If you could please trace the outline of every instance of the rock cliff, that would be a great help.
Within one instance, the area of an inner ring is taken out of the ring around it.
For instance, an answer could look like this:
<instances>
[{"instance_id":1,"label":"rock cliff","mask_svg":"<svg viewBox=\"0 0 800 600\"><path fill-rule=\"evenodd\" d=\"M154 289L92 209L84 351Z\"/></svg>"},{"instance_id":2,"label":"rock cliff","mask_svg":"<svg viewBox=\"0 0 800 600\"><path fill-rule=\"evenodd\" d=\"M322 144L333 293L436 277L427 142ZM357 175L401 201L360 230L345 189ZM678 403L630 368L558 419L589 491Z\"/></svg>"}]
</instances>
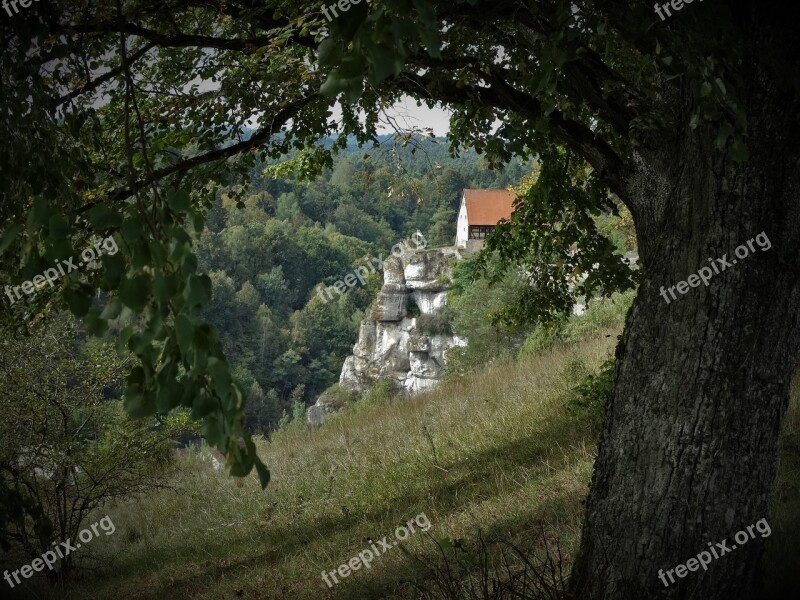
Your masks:
<instances>
[{"instance_id":1,"label":"rock cliff","mask_svg":"<svg viewBox=\"0 0 800 600\"><path fill-rule=\"evenodd\" d=\"M399 256L392 256L384 261L384 282L371 317L362 321L357 342L342 368L339 385L343 390L359 394L366 393L372 385L380 381L389 381L395 390L411 395L435 387L442 377L448 350L456 346L466 346L466 340L450 333L445 305L452 278L452 264L459 255L456 249L446 248L409 252ZM324 393L308 411L308 421L319 425L334 409Z\"/></svg>"}]
</instances>

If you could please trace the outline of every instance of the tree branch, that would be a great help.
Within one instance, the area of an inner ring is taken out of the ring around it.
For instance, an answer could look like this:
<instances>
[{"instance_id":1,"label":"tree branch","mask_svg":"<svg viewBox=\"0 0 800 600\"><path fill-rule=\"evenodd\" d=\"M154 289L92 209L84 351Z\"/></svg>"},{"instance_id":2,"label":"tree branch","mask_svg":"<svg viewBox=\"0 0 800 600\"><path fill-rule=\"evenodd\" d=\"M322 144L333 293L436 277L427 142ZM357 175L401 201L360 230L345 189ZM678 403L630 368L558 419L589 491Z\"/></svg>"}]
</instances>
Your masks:
<instances>
[{"instance_id":1,"label":"tree branch","mask_svg":"<svg viewBox=\"0 0 800 600\"><path fill-rule=\"evenodd\" d=\"M104 74L96 79L88 82L79 88L59 98L56 102L56 106L60 106L70 101L79 96L95 90L105 83L124 72L125 68L123 64ZM133 64L150 50L156 46L155 42L150 42L128 57L129 64Z\"/></svg>"},{"instance_id":2,"label":"tree branch","mask_svg":"<svg viewBox=\"0 0 800 600\"><path fill-rule=\"evenodd\" d=\"M623 184L628 167L607 142L582 124L565 117L561 111L554 110L546 116L543 106L539 100L516 89L499 76L485 73L479 75L492 87L482 87L476 86L459 88L453 83L434 79L429 75L408 74L395 80L397 89L418 98L423 90L431 99L456 104L463 104L468 101L477 98L485 105L509 110L530 119L545 120L552 135L560 142L574 150L592 166L598 177L607 185L627 204L630 200L626 188Z\"/></svg>"},{"instance_id":3,"label":"tree branch","mask_svg":"<svg viewBox=\"0 0 800 600\"><path fill-rule=\"evenodd\" d=\"M114 203L135 194L142 189L171 175L184 173L201 165L225 159L260 146L267 142L271 137L303 108L315 100L323 98L317 93L313 93L292 102L277 113L268 127L261 128L247 140L236 144L208 152L153 171L152 175L139 180L126 187L113 190L104 198L86 204L76 211L79 214L86 212L96 205L105 202Z\"/></svg>"}]
</instances>

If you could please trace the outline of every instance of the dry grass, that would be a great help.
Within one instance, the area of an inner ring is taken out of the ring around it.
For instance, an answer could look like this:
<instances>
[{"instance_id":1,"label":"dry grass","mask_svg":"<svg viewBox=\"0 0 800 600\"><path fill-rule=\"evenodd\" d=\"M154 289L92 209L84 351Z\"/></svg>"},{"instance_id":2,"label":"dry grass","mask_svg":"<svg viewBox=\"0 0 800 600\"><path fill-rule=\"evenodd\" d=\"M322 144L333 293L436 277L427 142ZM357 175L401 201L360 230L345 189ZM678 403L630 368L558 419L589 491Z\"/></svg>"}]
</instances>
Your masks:
<instances>
[{"instance_id":1,"label":"dry grass","mask_svg":"<svg viewBox=\"0 0 800 600\"><path fill-rule=\"evenodd\" d=\"M106 557L115 556L110 566L90 576L76 592L80 598L237 598L310 598L314 597L357 598L384 597L394 591L400 596L418 566L406 553L435 557L435 547L422 533L411 537L402 549L395 548L375 560L371 569L358 571L329 590L320 577L370 546L366 540L390 535L399 524L424 512L433 524L429 533L436 539L470 537L480 527L491 537L510 537L540 522L559 532L564 548L573 547L579 531L581 504L590 474L596 433L566 412L565 404L576 377L574 366L576 358L592 371L607 358L615 338L600 335L576 347L562 347L516 364L500 364L446 383L431 394L336 416L320 429L293 428L277 433L270 444L262 440L259 449L272 469L273 481L264 493L251 478L242 488L195 457L183 460L172 491L161 492L137 502L109 508L118 531L96 547Z\"/></svg>"},{"instance_id":2,"label":"dry grass","mask_svg":"<svg viewBox=\"0 0 800 600\"><path fill-rule=\"evenodd\" d=\"M527 547L533 557L543 552L542 536L557 541L567 571L578 539L582 507L590 477L597 435L589 422L565 410L572 388L583 373L594 371L608 358L616 340L617 329L598 329L582 341L561 346L513 364L498 364L443 384L438 390L412 400L396 401L335 416L322 429L290 428L275 435L271 443L261 440L259 450L273 472L273 481L263 493L253 477L240 486L196 457L183 458L171 489L135 502L103 509L113 517L118 532L91 544L101 566L79 586L57 591L55 598L124 599L316 598L357 599L415 597L414 585L431 579L431 565L442 565L436 541L475 542L478 529L489 543L500 540ZM796 393L784 436L784 455L770 542L771 574L776 581L792 570L780 557L797 558L800 455L800 394ZM333 570L404 522L424 512L432 524L430 536L420 533L328 590L320 572Z\"/></svg>"}]
</instances>

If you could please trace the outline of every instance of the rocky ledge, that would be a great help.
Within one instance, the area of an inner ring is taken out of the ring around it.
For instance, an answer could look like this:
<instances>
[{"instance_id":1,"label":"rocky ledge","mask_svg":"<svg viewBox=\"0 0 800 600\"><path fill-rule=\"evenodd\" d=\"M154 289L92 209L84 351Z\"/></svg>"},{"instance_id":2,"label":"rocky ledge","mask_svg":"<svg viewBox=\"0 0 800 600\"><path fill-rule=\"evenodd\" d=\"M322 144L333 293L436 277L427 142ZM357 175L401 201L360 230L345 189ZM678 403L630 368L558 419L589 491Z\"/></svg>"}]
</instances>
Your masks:
<instances>
[{"instance_id":1,"label":"rocky ledge","mask_svg":"<svg viewBox=\"0 0 800 600\"><path fill-rule=\"evenodd\" d=\"M410 395L434 388L441 380L449 349L467 344L466 340L451 333L446 308L447 293L452 284L452 264L459 256L456 249L423 250L388 258L384 263L384 284L379 293L376 305L370 317L361 322L358 339L351 355L347 357L342 368L339 385L345 391L356 394L364 394L378 381L389 381L395 390ZM308 422L319 424L336 409L324 393L308 411Z\"/></svg>"}]
</instances>

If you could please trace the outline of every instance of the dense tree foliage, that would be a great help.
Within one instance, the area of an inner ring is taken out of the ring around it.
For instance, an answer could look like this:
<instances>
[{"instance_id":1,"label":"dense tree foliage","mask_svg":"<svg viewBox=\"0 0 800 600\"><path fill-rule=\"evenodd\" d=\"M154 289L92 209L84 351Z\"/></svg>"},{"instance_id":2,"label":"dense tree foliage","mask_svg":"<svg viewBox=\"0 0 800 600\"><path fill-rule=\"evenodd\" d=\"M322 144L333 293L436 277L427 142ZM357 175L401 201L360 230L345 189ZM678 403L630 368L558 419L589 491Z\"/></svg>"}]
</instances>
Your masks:
<instances>
[{"instance_id":1,"label":"dense tree foliage","mask_svg":"<svg viewBox=\"0 0 800 600\"><path fill-rule=\"evenodd\" d=\"M235 376L247 394L246 422L252 432L266 433L275 428L284 414L293 415L293 401L308 403L338 380L341 366L357 335L359 322L366 315L383 281L382 273L371 273L365 286L357 285L343 294L321 291L374 258L387 257L392 246L420 229L430 246L454 244L456 213L464 187L505 187L521 177L527 167L516 160L502 171L489 171L473 151L465 151L460 158L450 157L445 139L415 138L405 147L390 136L381 138L386 147L363 150L348 147L334 159L333 166L310 181L270 177L298 156L294 152L267 166L254 168L241 209L223 189L210 211L209 222L214 224L200 235L197 246L200 270L209 272L214 292L202 315L216 327ZM409 203L395 192L401 184L420 196Z\"/></svg>"},{"instance_id":2,"label":"dense tree foliage","mask_svg":"<svg viewBox=\"0 0 800 600\"><path fill-rule=\"evenodd\" d=\"M4 494L18 494L38 509L29 519L14 519L3 532L4 559L27 560L37 557L50 548L53 539L75 539L88 516L111 501L129 498L151 491L163 482L165 469L172 459L173 437L192 431L185 412L166 417L158 422L135 421L125 414L118 395L122 378L129 368L110 345L88 342L66 315L64 321L36 326L31 337L5 338L0 344L0 395L4 400L0 410L0 488ZM48 574L52 580L64 579L72 571L74 556L67 555L58 559L56 570Z\"/></svg>"}]
</instances>

